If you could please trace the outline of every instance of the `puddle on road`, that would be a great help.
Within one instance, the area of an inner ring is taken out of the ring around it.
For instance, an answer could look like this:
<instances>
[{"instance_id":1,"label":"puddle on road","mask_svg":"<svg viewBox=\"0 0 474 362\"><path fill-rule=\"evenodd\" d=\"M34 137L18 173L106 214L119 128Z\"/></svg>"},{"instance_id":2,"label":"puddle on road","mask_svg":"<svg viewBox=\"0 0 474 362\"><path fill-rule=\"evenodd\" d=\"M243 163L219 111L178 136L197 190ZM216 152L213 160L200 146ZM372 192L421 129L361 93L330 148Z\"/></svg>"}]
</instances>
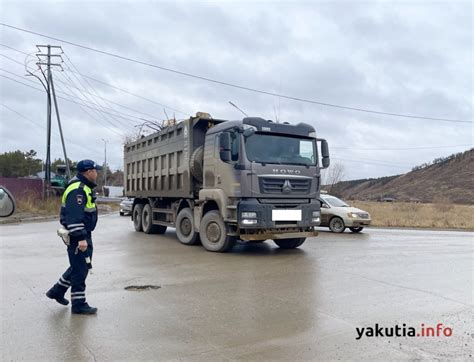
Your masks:
<instances>
[{"instance_id":1,"label":"puddle on road","mask_svg":"<svg viewBox=\"0 0 474 362\"><path fill-rule=\"evenodd\" d=\"M125 290L130 291L144 291L160 289L161 287L162 286L152 285L132 285L124 288Z\"/></svg>"}]
</instances>

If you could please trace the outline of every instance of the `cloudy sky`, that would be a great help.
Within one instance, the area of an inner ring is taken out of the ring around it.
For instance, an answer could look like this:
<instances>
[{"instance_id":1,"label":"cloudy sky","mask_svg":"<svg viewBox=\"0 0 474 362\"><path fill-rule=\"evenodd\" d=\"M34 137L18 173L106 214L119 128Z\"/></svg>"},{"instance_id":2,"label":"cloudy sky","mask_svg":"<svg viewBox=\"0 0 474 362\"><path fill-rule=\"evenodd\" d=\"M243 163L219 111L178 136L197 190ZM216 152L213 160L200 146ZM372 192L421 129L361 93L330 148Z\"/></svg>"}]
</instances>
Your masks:
<instances>
[{"instance_id":1,"label":"cloudy sky","mask_svg":"<svg viewBox=\"0 0 474 362\"><path fill-rule=\"evenodd\" d=\"M145 120L163 120L167 116L182 119L199 111L209 112L214 118L240 119L243 115L227 102L232 101L250 115L292 123L307 122L315 126L319 136L329 140L332 162L345 165L345 180L405 173L416 165L473 147L473 2L398 2L393 1L365 2L318 1L292 2L267 1L175 2L76 1L33 2L0 0L0 19L2 23L57 38L53 40L1 26L0 65L1 103L0 107L1 131L0 152L35 149L41 158L45 157L46 129L46 96L38 79L25 76L25 63L34 73L36 44L62 45L62 69L55 68L53 73L69 157L74 160L90 158L103 163L106 139L108 164L114 169L122 168L122 145L125 137L137 134L139 124ZM382 112L452 120L457 122L390 116L325 106L252 92L185 76L98 53L68 44L64 40L170 69L241 86L313 101ZM55 122L52 137L52 158L63 157Z\"/></svg>"}]
</instances>

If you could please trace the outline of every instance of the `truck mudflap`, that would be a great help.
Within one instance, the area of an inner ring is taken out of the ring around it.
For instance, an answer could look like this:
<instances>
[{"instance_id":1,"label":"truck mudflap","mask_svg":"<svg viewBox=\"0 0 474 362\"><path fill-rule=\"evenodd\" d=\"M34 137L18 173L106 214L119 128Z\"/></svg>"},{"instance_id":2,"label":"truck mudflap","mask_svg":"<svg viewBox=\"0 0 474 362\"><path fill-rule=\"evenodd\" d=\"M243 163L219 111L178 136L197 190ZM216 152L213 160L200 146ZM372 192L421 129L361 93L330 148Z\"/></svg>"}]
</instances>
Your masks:
<instances>
[{"instance_id":1,"label":"truck mudflap","mask_svg":"<svg viewBox=\"0 0 474 362\"><path fill-rule=\"evenodd\" d=\"M240 234L239 239L246 241L264 240L271 239L287 239L294 238L311 237L315 237L318 235L318 231L314 231L300 232L292 232L288 233L288 232L283 233L273 232L258 233L246 234Z\"/></svg>"}]
</instances>

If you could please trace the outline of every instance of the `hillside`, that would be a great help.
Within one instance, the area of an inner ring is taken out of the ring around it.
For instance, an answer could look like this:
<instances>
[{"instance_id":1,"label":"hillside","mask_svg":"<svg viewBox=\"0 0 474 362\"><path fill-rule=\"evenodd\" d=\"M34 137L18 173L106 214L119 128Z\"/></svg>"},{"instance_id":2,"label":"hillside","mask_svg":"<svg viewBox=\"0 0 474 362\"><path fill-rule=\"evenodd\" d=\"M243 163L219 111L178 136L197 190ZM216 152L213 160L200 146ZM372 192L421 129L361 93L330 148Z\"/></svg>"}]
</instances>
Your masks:
<instances>
[{"instance_id":1,"label":"hillside","mask_svg":"<svg viewBox=\"0 0 474 362\"><path fill-rule=\"evenodd\" d=\"M333 192L346 199L369 200L378 200L382 197L392 197L399 201L408 201L418 200L422 202L450 202L460 204L474 204L474 148L465 152L434 160L432 164L415 167L414 170L405 174L374 179L366 179L340 182L334 186Z\"/></svg>"}]
</instances>

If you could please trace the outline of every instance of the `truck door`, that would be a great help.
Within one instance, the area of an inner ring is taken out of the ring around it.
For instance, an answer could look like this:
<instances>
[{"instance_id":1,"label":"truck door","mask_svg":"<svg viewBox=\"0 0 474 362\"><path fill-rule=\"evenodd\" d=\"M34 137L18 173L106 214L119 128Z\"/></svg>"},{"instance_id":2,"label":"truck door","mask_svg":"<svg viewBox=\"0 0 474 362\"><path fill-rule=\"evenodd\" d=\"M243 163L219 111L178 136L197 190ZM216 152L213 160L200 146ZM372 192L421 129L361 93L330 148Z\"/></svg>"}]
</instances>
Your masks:
<instances>
[{"instance_id":1,"label":"truck door","mask_svg":"<svg viewBox=\"0 0 474 362\"><path fill-rule=\"evenodd\" d=\"M235 197L240 197L240 172L234 168L239 161L240 133L233 131L225 131L218 135L216 164L215 183L216 188L219 188L225 190L227 195Z\"/></svg>"}]
</instances>

